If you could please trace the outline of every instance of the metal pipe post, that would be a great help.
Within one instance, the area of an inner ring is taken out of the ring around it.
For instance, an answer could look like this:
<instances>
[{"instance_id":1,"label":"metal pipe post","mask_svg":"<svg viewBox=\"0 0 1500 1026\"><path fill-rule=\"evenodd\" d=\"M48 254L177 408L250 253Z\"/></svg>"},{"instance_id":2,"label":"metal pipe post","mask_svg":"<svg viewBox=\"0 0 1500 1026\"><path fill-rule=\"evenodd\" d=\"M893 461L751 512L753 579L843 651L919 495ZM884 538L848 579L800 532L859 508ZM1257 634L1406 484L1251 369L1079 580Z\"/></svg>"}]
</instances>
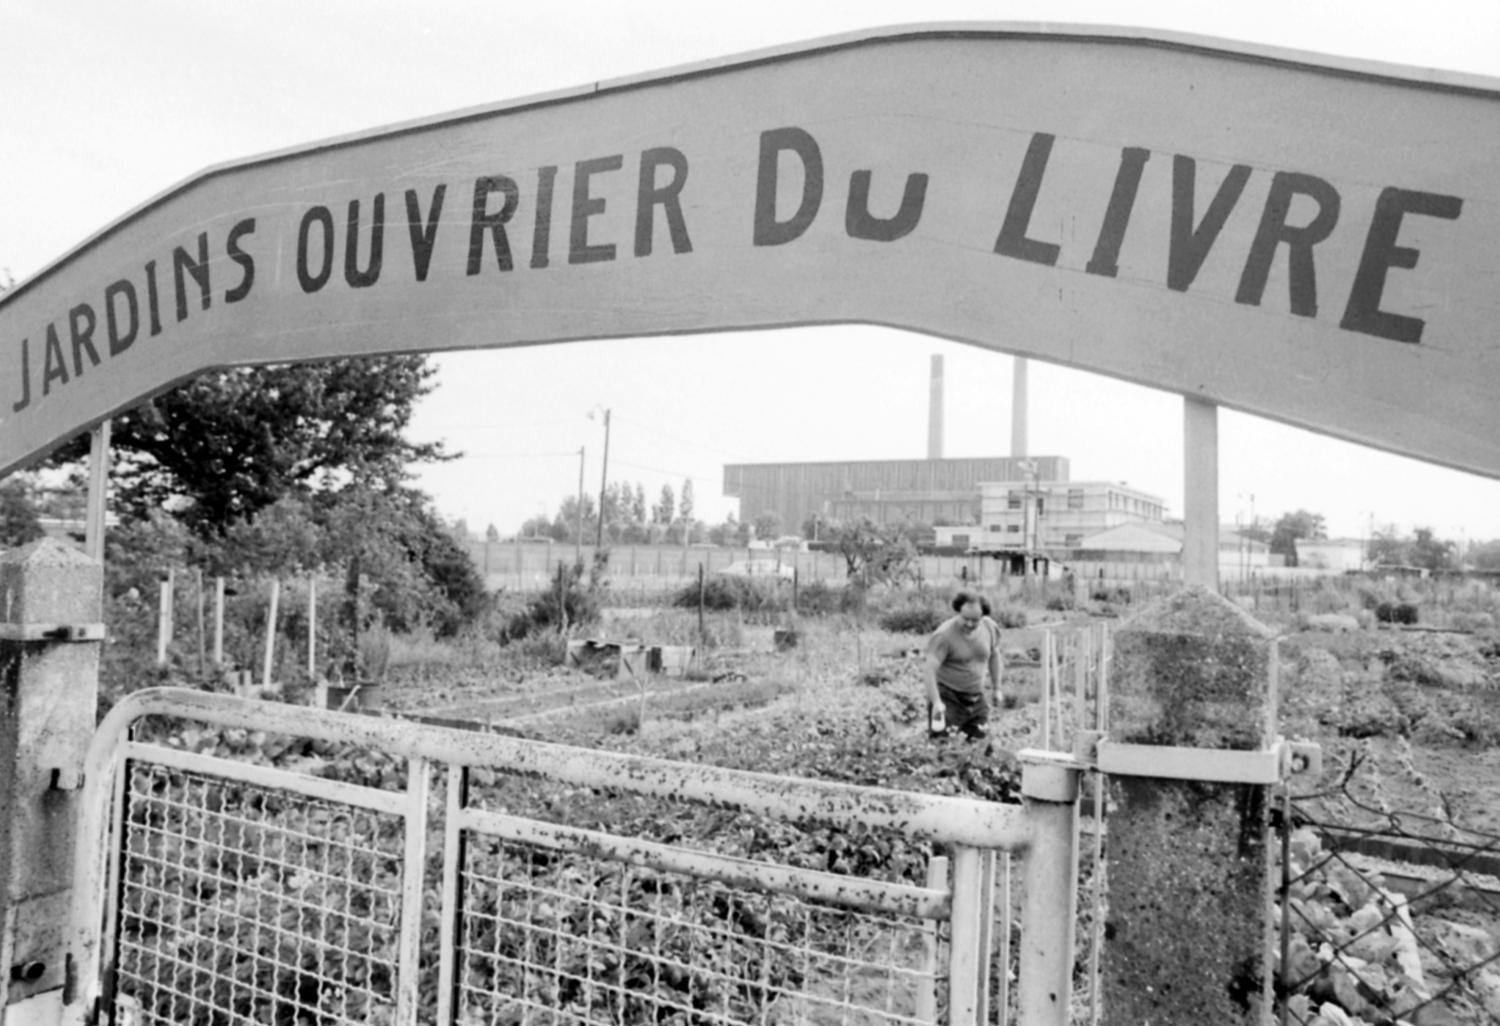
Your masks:
<instances>
[{"instance_id":1,"label":"metal pipe post","mask_svg":"<svg viewBox=\"0 0 1500 1026\"><path fill-rule=\"evenodd\" d=\"M1077 901L1078 787L1079 768L1064 764L1065 757L1046 758L1046 753L1023 752L1022 792L1033 837L1025 853L1019 987L1020 1021L1030 1026L1067 1026L1069 1019Z\"/></svg>"},{"instance_id":2,"label":"metal pipe post","mask_svg":"<svg viewBox=\"0 0 1500 1026\"><path fill-rule=\"evenodd\" d=\"M935 923L927 923L921 928L922 964L924 975L918 979L914 1004L916 1020L925 1024L935 1024L937 1020L937 994L936 990L938 963L938 937ZM949 860L944 856L933 856L929 861L926 879L928 890L942 890L946 888Z\"/></svg>"},{"instance_id":3,"label":"metal pipe post","mask_svg":"<svg viewBox=\"0 0 1500 1026\"><path fill-rule=\"evenodd\" d=\"M952 853L952 911L950 927L949 1022L952 1026L975 1026L979 1021L980 983L990 953L981 950L983 917L991 913L991 909L979 900L983 887L983 852L970 846L954 846Z\"/></svg>"}]
</instances>

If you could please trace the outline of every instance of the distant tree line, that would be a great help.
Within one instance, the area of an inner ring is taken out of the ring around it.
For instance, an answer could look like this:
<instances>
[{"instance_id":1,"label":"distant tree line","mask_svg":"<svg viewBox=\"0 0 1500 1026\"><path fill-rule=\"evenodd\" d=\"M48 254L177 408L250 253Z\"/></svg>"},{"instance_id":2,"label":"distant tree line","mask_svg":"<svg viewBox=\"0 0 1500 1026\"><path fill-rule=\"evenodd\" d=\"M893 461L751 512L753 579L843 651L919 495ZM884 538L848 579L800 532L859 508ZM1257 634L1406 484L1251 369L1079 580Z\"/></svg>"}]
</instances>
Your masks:
<instances>
[{"instance_id":1,"label":"distant tree line","mask_svg":"<svg viewBox=\"0 0 1500 1026\"><path fill-rule=\"evenodd\" d=\"M639 482L613 481L604 490L602 539L607 544L661 544L680 545L707 542L723 545L724 530L706 524L694 516L695 500L693 480L684 479L680 494L669 484L663 484L656 500L649 505L644 485ZM564 497L553 517L538 515L524 521L518 533L524 537L542 537L569 544L579 539L588 544L600 537L598 503L592 494ZM737 537L739 532L731 517L733 532Z\"/></svg>"},{"instance_id":2,"label":"distant tree line","mask_svg":"<svg viewBox=\"0 0 1500 1026\"><path fill-rule=\"evenodd\" d=\"M1439 538L1431 527L1417 526L1407 535L1392 527L1372 532L1366 543L1366 559L1372 566L1403 566L1435 571L1444 571L1468 568L1480 570L1500 570L1500 540L1475 543L1465 549L1453 540ZM1323 516L1302 509L1280 515L1269 528L1257 524L1244 532L1249 536L1269 543L1270 553L1282 555L1289 566L1297 566L1296 543L1300 540L1324 540L1327 535Z\"/></svg>"}]
</instances>

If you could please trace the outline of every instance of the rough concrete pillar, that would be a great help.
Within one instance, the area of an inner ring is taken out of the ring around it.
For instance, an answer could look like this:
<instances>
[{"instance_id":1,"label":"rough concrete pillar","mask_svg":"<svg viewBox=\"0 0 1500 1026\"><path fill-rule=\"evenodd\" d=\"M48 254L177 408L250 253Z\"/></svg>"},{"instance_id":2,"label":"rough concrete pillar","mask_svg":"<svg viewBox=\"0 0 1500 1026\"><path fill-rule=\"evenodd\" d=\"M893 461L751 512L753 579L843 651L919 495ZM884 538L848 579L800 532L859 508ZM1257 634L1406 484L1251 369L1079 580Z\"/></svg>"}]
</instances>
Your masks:
<instances>
[{"instance_id":1,"label":"rough concrete pillar","mask_svg":"<svg viewBox=\"0 0 1500 1026\"><path fill-rule=\"evenodd\" d=\"M1268 841L1270 785L1111 774L1106 863L1108 900L1100 979L1104 1026L1194 1026L1261 1021L1270 987L1271 859ZM1276 666L1273 633L1216 593L1199 586L1153 604L1115 631L1110 686L1109 743L1173 747L1137 753L1140 772L1178 773L1215 759L1219 767L1205 776L1234 777L1241 760L1212 751L1203 756L1180 749L1244 751L1249 756L1272 745L1276 720Z\"/></svg>"},{"instance_id":2,"label":"rough concrete pillar","mask_svg":"<svg viewBox=\"0 0 1500 1026\"><path fill-rule=\"evenodd\" d=\"M0 728L0 903L0 1021L38 1021L16 1005L34 1006L38 995L60 989L64 979L63 949L75 855L75 809L84 761L96 720L102 565L77 549L46 539L0 555L0 685L3 689Z\"/></svg>"}]
</instances>

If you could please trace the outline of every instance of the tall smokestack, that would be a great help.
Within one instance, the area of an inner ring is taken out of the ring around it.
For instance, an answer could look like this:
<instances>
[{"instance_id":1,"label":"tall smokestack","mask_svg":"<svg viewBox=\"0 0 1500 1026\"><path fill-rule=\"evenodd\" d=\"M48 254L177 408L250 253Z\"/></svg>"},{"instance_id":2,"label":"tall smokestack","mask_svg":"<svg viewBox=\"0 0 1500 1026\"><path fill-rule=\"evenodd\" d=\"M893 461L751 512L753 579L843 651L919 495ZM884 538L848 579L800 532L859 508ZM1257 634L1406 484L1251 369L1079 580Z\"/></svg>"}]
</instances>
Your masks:
<instances>
[{"instance_id":1,"label":"tall smokestack","mask_svg":"<svg viewBox=\"0 0 1500 1026\"><path fill-rule=\"evenodd\" d=\"M930 372L929 419L927 457L931 460L943 459L943 355L934 353L931 357Z\"/></svg>"},{"instance_id":2,"label":"tall smokestack","mask_svg":"<svg viewBox=\"0 0 1500 1026\"><path fill-rule=\"evenodd\" d=\"M1015 356L1013 372L1011 439L1011 457L1017 459L1026 457L1028 448L1027 435L1027 359Z\"/></svg>"}]
</instances>

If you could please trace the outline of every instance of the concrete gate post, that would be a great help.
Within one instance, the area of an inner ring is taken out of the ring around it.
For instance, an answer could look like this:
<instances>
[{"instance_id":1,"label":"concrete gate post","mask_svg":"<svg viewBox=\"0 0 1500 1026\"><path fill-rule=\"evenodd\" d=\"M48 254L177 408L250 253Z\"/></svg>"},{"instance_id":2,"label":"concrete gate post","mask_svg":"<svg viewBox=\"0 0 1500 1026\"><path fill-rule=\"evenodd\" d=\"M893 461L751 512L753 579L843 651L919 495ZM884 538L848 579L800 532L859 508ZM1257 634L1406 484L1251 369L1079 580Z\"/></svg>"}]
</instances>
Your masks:
<instances>
[{"instance_id":1,"label":"concrete gate post","mask_svg":"<svg viewBox=\"0 0 1500 1026\"><path fill-rule=\"evenodd\" d=\"M64 944L73 875L76 807L86 751L95 727L98 681L102 564L77 549L46 539L0 555L0 685L4 689L0 714L0 920L0 1021L13 1025L57 1022L64 979Z\"/></svg>"},{"instance_id":2,"label":"concrete gate post","mask_svg":"<svg viewBox=\"0 0 1500 1026\"><path fill-rule=\"evenodd\" d=\"M1270 1021L1273 858L1268 844L1271 786L1280 776L1280 748L1275 743L1277 658L1272 632L1214 591L1195 586L1151 605L1114 632L1108 738L1098 744L1098 767L1107 774L1110 802L1106 843L1107 902L1100 982L1104 1026L1193 1026Z\"/></svg>"}]
</instances>

